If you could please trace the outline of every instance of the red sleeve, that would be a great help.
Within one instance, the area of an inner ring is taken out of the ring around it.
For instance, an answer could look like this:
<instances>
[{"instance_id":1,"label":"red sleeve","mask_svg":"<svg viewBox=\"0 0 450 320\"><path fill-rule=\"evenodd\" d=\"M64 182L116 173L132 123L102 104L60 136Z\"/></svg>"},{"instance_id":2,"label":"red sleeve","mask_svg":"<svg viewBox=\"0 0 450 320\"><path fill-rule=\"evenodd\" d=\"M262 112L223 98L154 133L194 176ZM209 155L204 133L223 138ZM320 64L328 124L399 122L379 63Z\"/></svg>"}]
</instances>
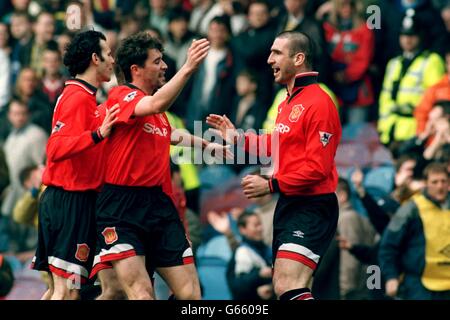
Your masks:
<instances>
[{"instance_id":1,"label":"red sleeve","mask_svg":"<svg viewBox=\"0 0 450 320\"><path fill-rule=\"evenodd\" d=\"M253 155L262 156L266 156L271 157L272 134L268 134L258 135L254 133L246 133L241 136L240 141L238 141L238 145L243 143L243 147L245 151ZM246 139L243 142L242 139Z\"/></svg>"},{"instance_id":2,"label":"red sleeve","mask_svg":"<svg viewBox=\"0 0 450 320\"><path fill-rule=\"evenodd\" d=\"M326 116L327 112L317 111L309 116L310 122L305 126L306 138L306 146L305 151L306 155L304 164L298 170L287 173L280 177L277 176L279 187L282 193L293 190L301 190L325 179L330 175L334 167L334 159L341 135L339 123L332 120Z\"/></svg>"},{"instance_id":3,"label":"red sleeve","mask_svg":"<svg viewBox=\"0 0 450 320\"><path fill-rule=\"evenodd\" d=\"M372 60L374 49L374 37L373 32L364 25L359 33L359 47L354 53L351 60L347 65L345 72L346 78L349 81L355 81L361 79L367 71Z\"/></svg>"},{"instance_id":4,"label":"red sleeve","mask_svg":"<svg viewBox=\"0 0 450 320\"><path fill-rule=\"evenodd\" d=\"M139 90L125 90L118 93L117 99L113 99L113 101L116 100L118 101L113 103L112 102L108 103L109 107L116 103L119 103L120 111L118 115L118 119L117 124L121 123L128 124L133 123L134 118L134 113L136 106L141 99L145 97L145 94Z\"/></svg>"},{"instance_id":5,"label":"red sleeve","mask_svg":"<svg viewBox=\"0 0 450 320\"><path fill-rule=\"evenodd\" d=\"M53 130L47 145L47 157L49 161L56 162L66 160L92 147L96 144L93 135L97 135L95 131L87 130L90 126L86 123L88 118L87 112L87 108L79 107L85 103L90 105L90 101L85 102L82 100L75 105L68 104L61 106L57 109L57 114L54 120L54 125Z\"/></svg>"}]
</instances>

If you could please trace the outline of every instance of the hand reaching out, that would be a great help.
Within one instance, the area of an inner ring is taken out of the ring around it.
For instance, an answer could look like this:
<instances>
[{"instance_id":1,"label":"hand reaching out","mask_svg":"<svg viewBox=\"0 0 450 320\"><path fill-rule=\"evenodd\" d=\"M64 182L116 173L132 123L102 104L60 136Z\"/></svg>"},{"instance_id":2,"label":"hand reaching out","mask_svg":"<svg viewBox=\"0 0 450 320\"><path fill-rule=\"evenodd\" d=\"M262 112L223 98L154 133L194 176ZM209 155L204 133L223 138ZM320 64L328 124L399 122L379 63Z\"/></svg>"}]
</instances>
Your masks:
<instances>
[{"instance_id":1,"label":"hand reaching out","mask_svg":"<svg viewBox=\"0 0 450 320\"><path fill-rule=\"evenodd\" d=\"M119 104L115 104L115 105L110 108L111 109L106 109L106 114L105 119L104 119L102 124L99 129L102 138L104 138L108 137L111 133L112 128L118 118L117 115L120 111L119 106Z\"/></svg>"},{"instance_id":2,"label":"hand reaching out","mask_svg":"<svg viewBox=\"0 0 450 320\"><path fill-rule=\"evenodd\" d=\"M209 130L216 132L223 140L232 145L236 144L239 134L232 122L224 115L222 116L214 114L210 114L206 119L207 124L214 128Z\"/></svg>"}]
</instances>

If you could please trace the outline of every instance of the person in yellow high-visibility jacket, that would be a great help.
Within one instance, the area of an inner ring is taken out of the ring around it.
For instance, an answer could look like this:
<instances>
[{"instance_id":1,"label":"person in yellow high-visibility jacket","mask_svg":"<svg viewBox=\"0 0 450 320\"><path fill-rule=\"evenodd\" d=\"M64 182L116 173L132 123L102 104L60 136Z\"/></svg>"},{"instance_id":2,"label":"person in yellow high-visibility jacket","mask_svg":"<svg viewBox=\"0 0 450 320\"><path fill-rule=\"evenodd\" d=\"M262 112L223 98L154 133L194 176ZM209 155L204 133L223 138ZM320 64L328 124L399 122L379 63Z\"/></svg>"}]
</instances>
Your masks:
<instances>
[{"instance_id":1,"label":"person in yellow high-visibility jacket","mask_svg":"<svg viewBox=\"0 0 450 320\"><path fill-rule=\"evenodd\" d=\"M187 206L192 210L197 213L199 212L199 195L200 181L197 169L195 165L192 161L180 161L183 162L179 164L180 172L181 177L183 182L183 187L186 194L187 202ZM172 113L166 112L169 122L172 128L179 129L185 129L183 122L179 117ZM195 152L192 148L188 147L184 147L172 145L171 144L170 151L171 156L179 155L186 159L182 154L186 153L191 154L191 152ZM189 157L190 160L193 157Z\"/></svg>"},{"instance_id":2,"label":"person in yellow high-visibility jacket","mask_svg":"<svg viewBox=\"0 0 450 320\"><path fill-rule=\"evenodd\" d=\"M421 44L421 38L424 31L414 19L414 13L407 12L406 16L403 20L403 24L400 34L400 45L404 53L390 60L387 65L381 93L379 99L379 113L378 130L380 133L380 139L383 144L389 144L404 141L412 138L416 134L417 122L413 115L414 109L420 102L425 90L439 81L445 73L445 65L443 59L437 54L422 49Z\"/></svg>"}]
</instances>

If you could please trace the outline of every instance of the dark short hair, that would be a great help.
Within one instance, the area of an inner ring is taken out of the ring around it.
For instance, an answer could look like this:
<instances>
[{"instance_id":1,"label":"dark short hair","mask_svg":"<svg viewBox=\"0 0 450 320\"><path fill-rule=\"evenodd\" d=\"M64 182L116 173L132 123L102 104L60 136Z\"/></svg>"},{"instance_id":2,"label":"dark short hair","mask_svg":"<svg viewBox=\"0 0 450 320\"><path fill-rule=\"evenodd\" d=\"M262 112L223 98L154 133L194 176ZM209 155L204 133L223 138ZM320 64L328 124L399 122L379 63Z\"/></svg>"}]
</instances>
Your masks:
<instances>
[{"instance_id":1,"label":"dark short hair","mask_svg":"<svg viewBox=\"0 0 450 320\"><path fill-rule=\"evenodd\" d=\"M449 173L447 169L447 165L439 162L432 162L425 167L423 175L426 180L427 180L430 174L435 173L442 173L447 175L448 178L449 174Z\"/></svg>"},{"instance_id":2,"label":"dark short hair","mask_svg":"<svg viewBox=\"0 0 450 320\"><path fill-rule=\"evenodd\" d=\"M450 100L438 100L434 102L433 107L441 107L443 110L444 117L450 115Z\"/></svg>"},{"instance_id":3,"label":"dark short hair","mask_svg":"<svg viewBox=\"0 0 450 320\"><path fill-rule=\"evenodd\" d=\"M348 198L349 196L350 198L351 192L350 186L347 180L341 177L338 178L337 190L338 192L341 191L347 194Z\"/></svg>"},{"instance_id":4,"label":"dark short hair","mask_svg":"<svg viewBox=\"0 0 450 320\"><path fill-rule=\"evenodd\" d=\"M12 99L10 100L8 104L8 109L6 110L10 111L12 104L14 103L27 109L28 113L29 111L29 107L27 103L22 99L18 96L17 95L13 95Z\"/></svg>"},{"instance_id":5,"label":"dark short hair","mask_svg":"<svg viewBox=\"0 0 450 320\"><path fill-rule=\"evenodd\" d=\"M210 25L214 23L222 25L225 27L230 35L232 34L230 19L227 15L224 15L220 16L216 16L210 21L209 25Z\"/></svg>"},{"instance_id":6,"label":"dark short hair","mask_svg":"<svg viewBox=\"0 0 450 320\"><path fill-rule=\"evenodd\" d=\"M64 65L68 67L70 75L73 76L84 73L88 69L90 65L93 53L96 53L103 62L104 58L101 54L101 50L100 41L102 40L106 41L106 38L104 34L100 32L92 30L81 32L76 34L66 49L63 60Z\"/></svg>"},{"instance_id":7,"label":"dark short hair","mask_svg":"<svg viewBox=\"0 0 450 320\"><path fill-rule=\"evenodd\" d=\"M278 34L276 38L284 38L289 40L289 52L290 56L294 56L298 53L302 53L305 55L305 59L304 64L308 69L312 69L313 65L314 51L314 44L311 38L306 34L302 32L294 31L285 31Z\"/></svg>"},{"instance_id":8,"label":"dark short hair","mask_svg":"<svg viewBox=\"0 0 450 320\"><path fill-rule=\"evenodd\" d=\"M245 228L247 224L249 217L257 215L256 211L246 210L238 217L237 222L237 226Z\"/></svg>"},{"instance_id":9,"label":"dark short hair","mask_svg":"<svg viewBox=\"0 0 450 320\"><path fill-rule=\"evenodd\" d=\"M19 174L19 179L21 183L22 187L24 185L26 180L30 178L32 171L36 170L37 169L37 165L30 165L21 170Z\"/></svg>"},{"instance_id":10,"label":"dark short hair","mask_svg":"<svg viewBox=\"0 0 450 320\"><path fill-rule=\"evenodd\" d=\"M127 82L132 82L131 71L131 66L135 64L143 68L148 57L148 50L153 49L160 50L158 51L163 52L163 47L160 41L155 38L151 37L147 32L142 32L128 37L123 40L119 47L117 51L117 56L116 60Z\"/></svg>"}]
</instances>

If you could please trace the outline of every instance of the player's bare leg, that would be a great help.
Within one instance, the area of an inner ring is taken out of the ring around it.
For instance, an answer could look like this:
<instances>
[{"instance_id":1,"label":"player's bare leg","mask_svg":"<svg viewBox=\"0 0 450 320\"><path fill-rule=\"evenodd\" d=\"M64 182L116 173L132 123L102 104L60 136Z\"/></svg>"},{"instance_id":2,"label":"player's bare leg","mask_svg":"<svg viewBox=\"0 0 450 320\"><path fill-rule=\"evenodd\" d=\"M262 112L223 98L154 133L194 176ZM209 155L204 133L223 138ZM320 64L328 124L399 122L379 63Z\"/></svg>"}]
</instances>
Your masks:
<instances>
[{"instance_id":1,"label":"player's bare leg","mask_svg":"<svg viewBox=\"0 0 450 320\"><path fill-rule=\"evenodd\" d=\"M72 280L62 277L59 276L55 274L52 274L54 289L53 293L51 297L51 300L78 300L80 299L79 290L75 289L71 289L72 284Z\"/></svg>"},{"instance_id":2,"label":"player's bare leg","mask_svg":"<svg viewBox=\"0 0 450 320\"><path fill-rule=\"evenodd\" d=\"M126 294L129 300L154 300L153 287L145 265L145 260L143 256L134 256L127 258L112 262L117 275L118 280Z\"/></svg>"},{"instance_id":3,"label":"player's bare leg","mask_svg":"<svg viewBox=\"0 0 450 320\"><path fill-rule=\"evenodd\" d=\"M96 300L126 300L127 296L120 283L117 277L115 269L103 269L99 271L98 276L101 286L102 291L101 295L96 298Z\"/></svg>"},{"instance_id":4,"label":"player's bare leg","mask_svg":"<svg viewBox=\"0 0 450 320\"><path fill-rule=\"evenodd\" d=\"M196 269L194 264L187 264L178 266L161 268L157 268L157 271L166 282L175 296L179 300L200 300L201 298L200 286L198 277Z\"/></svg>"},{"instance_id":5,"label":"player's bare leg","mask_svg":"<svg viewBox=\"0 0 450 320\"><path fill-rule=\"evenodd\" d=\"M51 300L54 290L52 275L50 272L47 272L46 275L46 283L48 287L47 291L44 294L41 298L41 300Z\"/></svg>"},{"instance_id":6,"label":"player's bare leg","mask_svg":"<svg viewBox=\"0 0 450 320\"><path fill-rule=\"evenodd\" d=\"M309 287L312 283L312 278L313 270L309 267L303 264L293 260L281 258L277 258L275 262L273 279L274 289L277 296L278 297L290 291L306 288L312 289Z\"/></svg>"}]
</instances>

